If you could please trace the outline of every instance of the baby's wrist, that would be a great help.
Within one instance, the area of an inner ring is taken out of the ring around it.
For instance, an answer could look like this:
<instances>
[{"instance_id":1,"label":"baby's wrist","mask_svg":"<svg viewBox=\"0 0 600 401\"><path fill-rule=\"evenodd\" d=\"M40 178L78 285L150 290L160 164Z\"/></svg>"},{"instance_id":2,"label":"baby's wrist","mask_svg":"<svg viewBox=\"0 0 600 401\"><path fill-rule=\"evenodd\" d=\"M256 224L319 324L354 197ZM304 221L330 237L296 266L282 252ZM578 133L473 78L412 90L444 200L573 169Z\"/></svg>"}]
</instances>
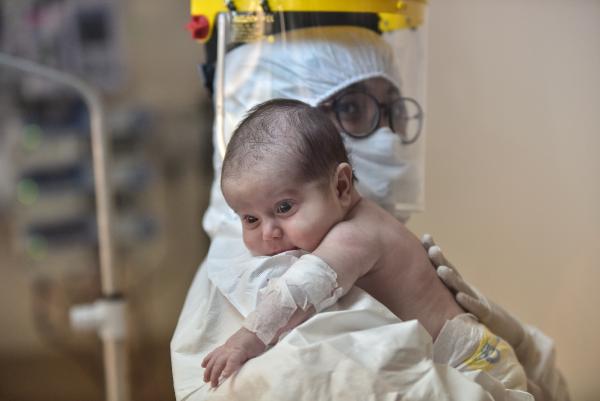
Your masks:
<instances>
[{"instance_id":1,"label":"baby's wrist","mask_svg":"<svg viewBox=\"0 0 600 401\"><path fill-rule=\"evenodd\" d=\"M244 327L241 327L239 332L243 339L243 342L247 350L253 355L257 355L265 351L267 345L261 340L257 334L251 331Z\"/></svg>"}]
</instances>

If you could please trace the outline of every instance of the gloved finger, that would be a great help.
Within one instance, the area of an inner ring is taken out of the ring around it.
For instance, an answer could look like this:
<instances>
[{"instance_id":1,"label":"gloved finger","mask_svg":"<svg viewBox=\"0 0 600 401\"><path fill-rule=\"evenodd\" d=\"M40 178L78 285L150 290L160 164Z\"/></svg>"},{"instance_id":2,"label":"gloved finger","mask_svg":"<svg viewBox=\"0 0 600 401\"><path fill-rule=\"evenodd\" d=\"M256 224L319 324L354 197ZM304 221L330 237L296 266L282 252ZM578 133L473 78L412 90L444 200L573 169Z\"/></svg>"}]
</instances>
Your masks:
<instances>
[{"instance_id":1,"label":"gloved finger","mask_svg":"<svg viewBox=\"0 0 600 401\"><path fill-rule=\"evenodd\" d=\"M529 338L524 327L517 318L498 305L486 298L482 300L489 305L490 315L490 319L494 319L487 326L493 331L509 343L515 350L519 357L519 351L524 345L527 349L526 340Z\"/></svg>"},{"instance_id":2,"label":"gloved finger","mask_svg":"<svg viewBox=\"0 0 600 401\"><path fill-rule=\"evenodd\" d=\"M433 246L435 245L435 243L433 238L430 234L426 233L421 237L421 242L422 244L425 248L427 250Z\"/></svg>"},{"instance_id":3,"label":"gloved finger","mask_svg":"<svg viewBox=\"0 0 600 401\"><path fill-rule=\"evenodd\" d=\"M213 387L217 387L219 383L219 379L224 368L227 362L227 358L218 358L218 359L213 367L211 374L211 386Z\"/></svg>"},{"instance_id":4,"label":"gloved finger","mask_svg":"<svg viewBox=\"0 0 600 401\"><path fill-rule=\"evenodd\" d=\"M428 256L432 263L437 267L441 265L447 265L446 262L445 258L442 252L440 247L436 245L432 245L428 250Z\"/></svg>"},{"instance_id":5,"label":"gloved finger","mask_svg":"<svg viewBox=\"0 0 600 401\"><path fill-rule=\"evenodd\" d=\"M464 280L458 273L456 270L449 267L445 265L440 265L436 270L438 276L449 289L456 293L462 292L467 294L477 299L477 293Z\"/></svg>"},{"instance_id":6,"label":"gloved finger","mask_svg":"<svg viewBox=\"0 0 600 401\"><path fill-rule=\"evenodd\" d=\"M527 380L527 390L530 394L534 396L535 401L551 401L546 398L544 393L540 387L534 382L529 378Z\"/></svg>"},{"instance_id":7,"label":"gloved finger","mask_svg":"<svg viewBox=\"0 0 600 401\"><path fill-rule=\"evenodd\" d=\"M443 265L455 270L458 275L460 275L458 271L447 259L438 245L434 245L428 249L428 256L431 261L434 265L436 267Z\"/></svg>"},{"instance_id":8,"label":"gloved finger","mask_svg":"<svg viewBox=\"0 0 600 401\"><path fill-rule=\"evenodd\" d=\"M469 295L463 292L459 292L456 296L457 301L463 308L477 317L478 317L481 322L487 325L491 315L490 316L491 311L488 304L484 303L477 298Z\"/></svg>"}]
</instances>

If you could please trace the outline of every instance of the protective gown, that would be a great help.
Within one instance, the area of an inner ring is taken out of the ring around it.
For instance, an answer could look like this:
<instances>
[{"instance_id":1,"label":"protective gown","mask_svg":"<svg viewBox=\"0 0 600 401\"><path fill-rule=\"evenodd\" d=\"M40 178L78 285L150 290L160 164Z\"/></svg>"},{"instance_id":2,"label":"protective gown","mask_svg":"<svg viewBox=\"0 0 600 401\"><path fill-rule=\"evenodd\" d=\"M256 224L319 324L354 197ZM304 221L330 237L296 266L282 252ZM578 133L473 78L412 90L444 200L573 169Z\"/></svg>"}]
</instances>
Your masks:
<instances>
[{"instance_id":1,"label":"protective gown","mask_svg":"<svg viewBox=\"0 0 600 401\"><path fill-rule=\"evenodd\" d=\"M532 400L525 392L506 390L500 382L483 372L460 373L447 365L434 363L432 338L417 321L401 321L385 307L360 288L354 287L336 304L311 318L290 332L264 354L247 362L237 374L214 390L203 379L202 360L207 353L220 345L241 326L243 319L255 308L259 289L265 286L270 278L279 277L300 255L299 251L292 251L269 257L252 257L243 244L240 220L226 204L220 189L221 158L216 151L213 161L215 173L209 206L202 224L212 241L208 254L191 285L171 343L172 365L176 400L274 400L278 401L389 400ZM230 134L247 110L259 103L275 97L292 98L316 105L338 91L363 79L382 76L401 88L401 83L385 44L376 34L361 28L310 28L289 32L285 42L247 44L230 51L226 57L225 80L225 132ZM369 174L356 173L368 185ZM407 177L407 182L415 183L415 177Z\"/></svg>"}]
</instances>

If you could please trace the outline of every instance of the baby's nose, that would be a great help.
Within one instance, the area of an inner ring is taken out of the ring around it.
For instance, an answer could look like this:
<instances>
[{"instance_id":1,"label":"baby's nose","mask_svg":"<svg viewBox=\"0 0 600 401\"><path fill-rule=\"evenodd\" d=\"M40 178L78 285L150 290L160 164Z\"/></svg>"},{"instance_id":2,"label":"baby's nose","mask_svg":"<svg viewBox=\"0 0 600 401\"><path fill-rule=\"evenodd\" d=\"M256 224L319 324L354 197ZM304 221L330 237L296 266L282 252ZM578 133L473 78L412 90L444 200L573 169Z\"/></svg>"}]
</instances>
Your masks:
<instances>
[{"instance_id":1,"label":"baby's nose","mask_svg":"<svg viewBox=\"0 0 600 401\"><path fill-rule=\"evenodd\" d=\"M278 239L282 237L283 236L283 232L280 227L272 223L268 223L263 225L263 240L269 240Z\"/></svg>"}]
</instances>

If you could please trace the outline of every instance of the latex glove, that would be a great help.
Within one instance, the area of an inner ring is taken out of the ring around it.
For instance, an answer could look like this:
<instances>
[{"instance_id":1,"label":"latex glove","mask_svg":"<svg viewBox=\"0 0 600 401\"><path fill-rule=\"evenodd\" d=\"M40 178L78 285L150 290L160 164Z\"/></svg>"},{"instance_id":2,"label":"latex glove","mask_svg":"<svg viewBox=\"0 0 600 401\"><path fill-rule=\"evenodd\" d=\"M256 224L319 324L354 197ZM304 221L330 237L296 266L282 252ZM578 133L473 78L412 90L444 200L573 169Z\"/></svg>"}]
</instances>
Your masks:
<instances>
[{"instance_id":1,"label":"latex glove","mask_svg":"<svg viewBox=\"0 0 600 401\"><path fill-rule=\"evenodd\" d=\"M263 353L267 346L260 340L256 334L242 327L228 339L226 343L209 353L202 362L202 367L205 368L204 377L205 382L211 381L212 387L217 387L219 384L220 377L227 378L237 371L246 361Z\"/></svg>"},{"instance_id":2,"label":"latex glove","mask_svg":"<svg viewBox=\"0 0 600 401\"><path fill-rule=\"evenodd\" d=\"M505 340L512 346L520 360L519 350L526 351L522 349L525 344L527 335L524 326L513 316L505 310L487 298L480 292L465 281L454 266L445 258L439 246L436 246L431 235L424 234L421 241L428 253L430 259L437 271L437 274L448 288L455 293L456 301L467 311L474 315L491 330Z\"/></svg>"},{"instance_id":3,"label":"latex glove","mask_svg":"<svg viewBox=\"0 0 600 401\"><path fill-rule=\"evenodd\" d=\"M528 378L528 391L534 396L536 401L571 401L563 375L555 365L554 346L552 340L536 329L524 326L521 322L504 309L487 298L463 279L456 268L445 258L439 246L435 245L432 235L425 234L421 240L439 277L450 290L454 292L457 302L467 311L478 317L480 321L495 333L507 341L513 348L519 361L523 366Z\"/></svg>"}]
</instances>

